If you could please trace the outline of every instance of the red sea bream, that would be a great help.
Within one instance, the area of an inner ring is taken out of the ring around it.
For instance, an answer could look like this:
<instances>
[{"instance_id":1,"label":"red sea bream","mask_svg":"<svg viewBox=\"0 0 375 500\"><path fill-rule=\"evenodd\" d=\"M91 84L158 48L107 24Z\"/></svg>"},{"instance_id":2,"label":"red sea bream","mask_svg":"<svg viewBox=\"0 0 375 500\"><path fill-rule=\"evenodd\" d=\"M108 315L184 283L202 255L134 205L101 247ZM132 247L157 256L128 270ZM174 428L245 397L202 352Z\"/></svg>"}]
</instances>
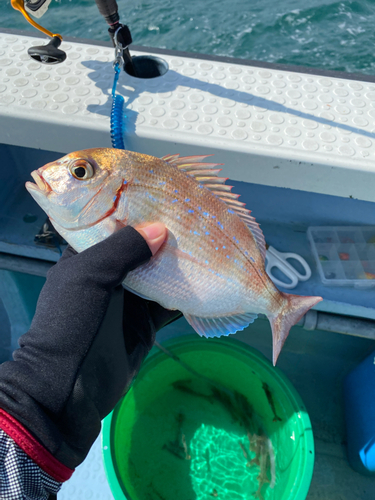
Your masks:
<instances>
[{"instance_id":1,"label":"red sea bream","mask_svg":"<svg viewBox=\"0 0 375 500\"><path fill-rule=\"evenodd\" d=\"M175 154L160 159L146 155L117 149L97 148L72 153L35 171L31 174L36 183L27 182L26 186L32 196L47 214L56 229L78 253L104 239L125 225L135 226L144 223L163 222L168 230L167 240L151 260L128 274L123 283L124 287L143 297L156 301L166 308L180 310L198 334L208 337L227 335L243 329L261 313L266 314L272 326L273 342L273 362L275 363L291 327L313 306L322 299L318 297L304 297L280 292L267 275L265 269L265 243L262 231L250 213L231 191L231 187L225 184L226 179L218 176L217 164L201 162L207 157L197 156L182 158Z\"/></svg>"}]
</instances>

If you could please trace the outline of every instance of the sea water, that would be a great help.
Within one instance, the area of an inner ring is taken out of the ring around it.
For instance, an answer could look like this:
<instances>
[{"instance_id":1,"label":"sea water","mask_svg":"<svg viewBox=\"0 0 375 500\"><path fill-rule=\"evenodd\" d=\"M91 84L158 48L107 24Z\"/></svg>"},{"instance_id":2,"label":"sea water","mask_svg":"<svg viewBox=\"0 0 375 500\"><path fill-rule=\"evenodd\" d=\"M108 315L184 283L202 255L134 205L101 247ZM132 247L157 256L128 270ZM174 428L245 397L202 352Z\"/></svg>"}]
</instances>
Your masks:
<instances>
[{"instance_id":1,"label":"sea water","mask_svg":"<svg viewBox=\"0 0 375 500\"><path fill-rule=\"evenodd\" d=\"M373 31L375 3L369 0L310 0L306 2L291 0L191 0L187 2L183 0L117 0L121 22L130 26L134 44L160 48L278 63L308 66L316 68L368 74L375 74ZM99 13L94 0L52 0L49 10L41 20L44 27L63 35L99 40L109 40L105 21ZM13 10L10 5L10 0L1 0L0 5L0 27L28 30L34 30L23 18L20 13Z\"/></svg>"}]
</instances>

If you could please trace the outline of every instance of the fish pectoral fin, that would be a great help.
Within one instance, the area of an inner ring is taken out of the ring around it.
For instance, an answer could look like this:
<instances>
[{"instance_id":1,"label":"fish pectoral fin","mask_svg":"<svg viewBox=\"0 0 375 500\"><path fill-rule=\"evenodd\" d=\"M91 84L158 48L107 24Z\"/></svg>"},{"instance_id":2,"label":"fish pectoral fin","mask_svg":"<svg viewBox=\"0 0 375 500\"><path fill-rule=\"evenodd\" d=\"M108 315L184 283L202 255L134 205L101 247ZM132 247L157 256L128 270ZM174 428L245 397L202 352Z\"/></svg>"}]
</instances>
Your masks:
<instances>
[{"instance_id":1,"label":"fish pectoral fin","mask_svg":"<svg viewBox=\"0 0 375 500\"><path fill-rule=\"evenodd\" d=\"M236 333L236 332L244 329L257 318L257 314L253 313L246 313L223 317L215 317L211 318L199 317L184 313L185 318L198 334L207 338L225 336Z\"/></svg>"}]
</instances>

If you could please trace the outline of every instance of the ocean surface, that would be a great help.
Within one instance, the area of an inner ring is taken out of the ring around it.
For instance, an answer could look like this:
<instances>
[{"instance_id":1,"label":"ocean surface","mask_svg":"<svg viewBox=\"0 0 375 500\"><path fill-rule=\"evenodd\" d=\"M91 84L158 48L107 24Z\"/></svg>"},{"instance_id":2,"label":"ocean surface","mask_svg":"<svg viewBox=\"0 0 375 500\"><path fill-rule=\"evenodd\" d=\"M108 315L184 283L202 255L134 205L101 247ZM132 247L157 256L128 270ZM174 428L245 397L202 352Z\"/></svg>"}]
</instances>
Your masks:
<instances>
[{"instance_id":1,"label":"ocean surface","mask_svg":"<svg viewBox=\"0 0 375 500\"><path fill-rule=\"evenodd\" d=\"M375 74L375 49L374 36L375 2L370 0L355 1L313 0L306 1L284 0L146 0L118 0L121 22L130 26L134 44L169 49L279 63L307 66L316 68L368 74ZM99 40L108 40L107 27L93 0L52 0L49 10L41 20L44 27L63 35ZM13 10L9 0L0 0L0 27L34 30L23 18L20 13Z\"/></svg>"}]
</instances>

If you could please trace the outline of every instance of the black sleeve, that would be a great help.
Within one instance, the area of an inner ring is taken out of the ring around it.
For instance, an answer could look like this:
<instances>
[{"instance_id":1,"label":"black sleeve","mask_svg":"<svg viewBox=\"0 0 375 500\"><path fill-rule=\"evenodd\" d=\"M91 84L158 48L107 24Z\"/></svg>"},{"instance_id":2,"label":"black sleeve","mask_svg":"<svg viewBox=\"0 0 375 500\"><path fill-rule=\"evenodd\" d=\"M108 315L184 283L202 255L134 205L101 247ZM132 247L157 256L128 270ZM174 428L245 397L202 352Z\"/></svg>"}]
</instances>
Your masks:
<instances>
[{"instance_id":1,"label":"black sleeve","mask_svg":"<svg viewBox=\"0 0 375 500\"><path fill-rule=\"evenodd\" d=\"M142 329L147 330L143 338L152 339L149 343L137 342L131 353L127 352L124 339L138 328L129 315L129 334L123 326L124 289L120 285L128 272L150 259L151 253L144 239L132 227L126 227L112 235L104 241L78 254L69 248L58 263L50 270L38 301L36 312L29 331L19 339L20 348L13 355L14 360L0 364L0 427L12 437L23 450L57 480L64 480L53 464L54 460L72 470L82 462L100 431L101 420L109 413L128 388L152 344L155 332L153 322L142 317ZM46 451L45 455L36 449L35 439ZM26 431L21 433L18 424Z\"/></svg>"}]
</instances>

